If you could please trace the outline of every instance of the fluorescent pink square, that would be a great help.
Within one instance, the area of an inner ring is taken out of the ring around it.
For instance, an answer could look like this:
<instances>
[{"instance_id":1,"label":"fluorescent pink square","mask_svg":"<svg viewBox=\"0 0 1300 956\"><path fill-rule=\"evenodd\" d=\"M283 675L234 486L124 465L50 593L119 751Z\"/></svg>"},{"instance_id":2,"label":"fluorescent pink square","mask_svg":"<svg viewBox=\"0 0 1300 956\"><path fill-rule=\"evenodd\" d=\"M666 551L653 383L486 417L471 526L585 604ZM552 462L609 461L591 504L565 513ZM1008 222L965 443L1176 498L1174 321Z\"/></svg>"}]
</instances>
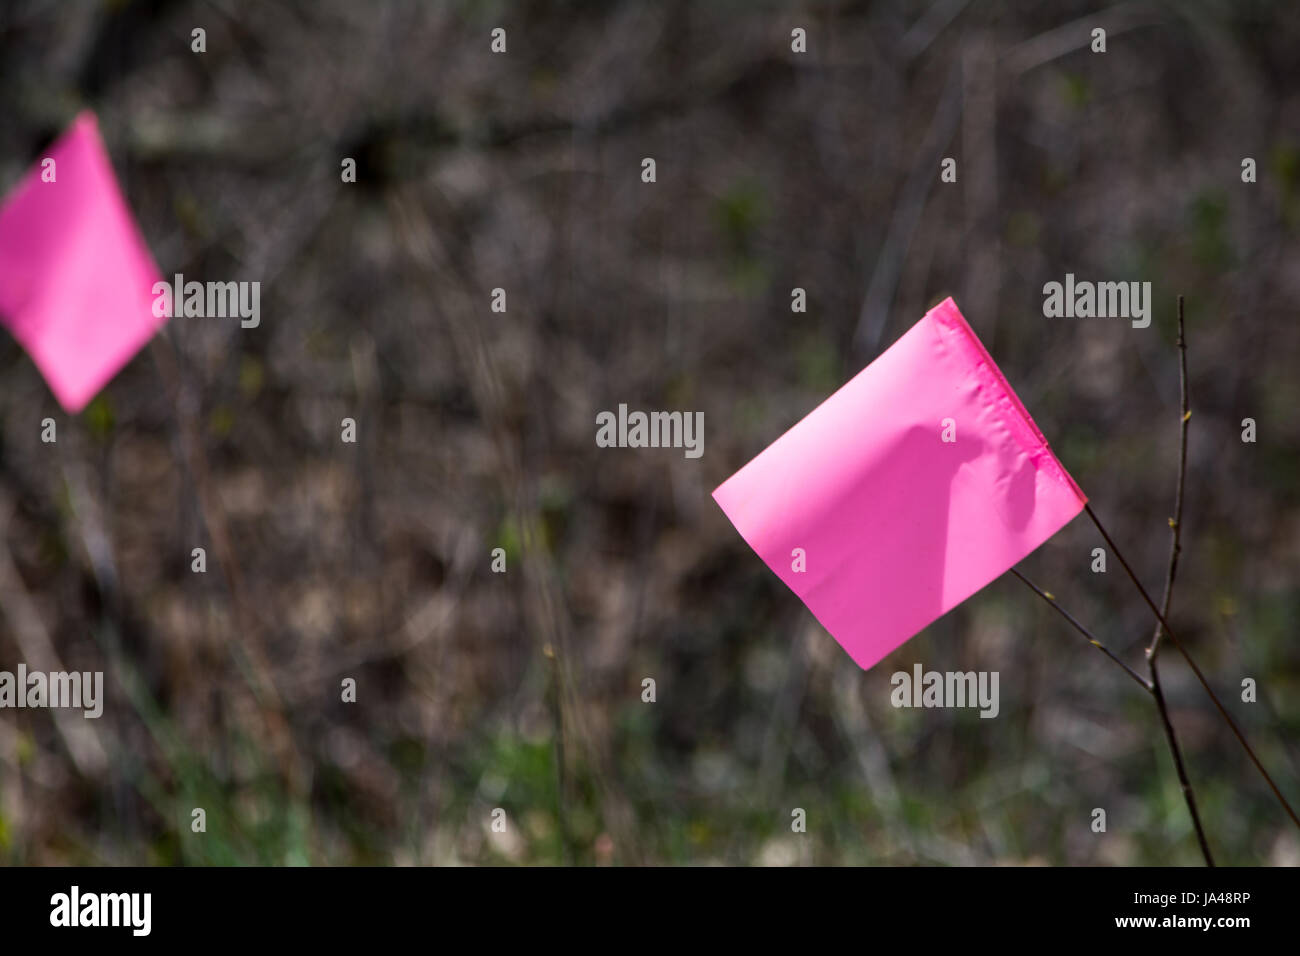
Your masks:
<instances>
[{"instance_id":1,"label":"fluorescent pink square","mask_svg":"<svg viewBox=\"0 0 1300 956\"><path fill-rule=\"evenodd\" d=\"M954 303L949 298L930 311L884 353L714 491L715 499L744 538L863 669L869 668L943 614L1016 564L1077 515L1088 500L1056 459L1036 425ZM805 550L806 571L794 571L794 548ZM956 441L944 442L944 419L953 419Z\"/></svg>"},{"instance_id":2,"label":"fluorescent pink square","mask_svg":"<svg viewBox=\"0 0 1300 956\"><path fill-rule=\"evenodd\" d=\"M42 182L39 160L10 194L0 212L0 320L30 354L63 408L77 413L148 340L166 319L153 316L153 286L161 277L121 195L93 115L83 112L44 156L55 160L55 182Z\"/></svg>"}]
</instances>

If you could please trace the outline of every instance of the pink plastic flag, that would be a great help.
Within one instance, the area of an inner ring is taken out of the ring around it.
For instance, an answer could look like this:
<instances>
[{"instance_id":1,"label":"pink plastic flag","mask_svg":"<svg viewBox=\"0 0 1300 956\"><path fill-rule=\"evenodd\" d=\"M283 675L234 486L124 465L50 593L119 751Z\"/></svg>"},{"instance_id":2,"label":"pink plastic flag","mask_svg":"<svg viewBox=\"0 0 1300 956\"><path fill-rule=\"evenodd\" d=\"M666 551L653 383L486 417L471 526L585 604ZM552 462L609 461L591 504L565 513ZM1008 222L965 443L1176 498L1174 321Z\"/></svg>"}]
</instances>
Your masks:
<instances>
[{"instance_id":1,"label":"pink plastic flag","mask_svg":"<svg viewBox=\"0 0 1300 956\"><path fill-rule=\"evenodd\" d=\"M167 318L153 315L153 285L161 276L120 193L93 114L83 112L14 189L0 211L0 320L32 357L62 406L69 412L78 412L146 342Z\"/></svg>"},{"instance_id":2,"label":"pink plastic flag","mask_svg":"<svg viewBox=\"0 0 1300 956\"><path fill-rule=\"evenodd\" d=\"M1040 431L950 297L935 307L878 358L715 490L714 498L750 546L798 596L862 669L868 669L919 631L1020 561L1078 514L1088 500L1054 456Z\"/></svg>"}]
</instances>

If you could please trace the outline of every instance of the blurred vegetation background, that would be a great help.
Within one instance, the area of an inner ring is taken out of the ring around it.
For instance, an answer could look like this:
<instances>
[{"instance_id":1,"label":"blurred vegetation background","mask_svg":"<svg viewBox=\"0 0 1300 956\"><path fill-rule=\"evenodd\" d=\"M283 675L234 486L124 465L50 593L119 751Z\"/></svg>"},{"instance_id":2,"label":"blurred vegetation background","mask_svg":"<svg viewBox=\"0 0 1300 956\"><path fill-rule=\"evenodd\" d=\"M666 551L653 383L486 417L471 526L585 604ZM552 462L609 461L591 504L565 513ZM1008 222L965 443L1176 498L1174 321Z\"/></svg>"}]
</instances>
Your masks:
<instances>
[{"instance_id":1,"label":"blurred vegetation background","mask_svg":"<svg viewBox=\"0 0 1300 956\"><path fill-rule=\"evenodd\" d=\"M1172 619L1293 803L1300 799L1300 485L1300 269L1300 19L1293 4L899 1L794 3L216 2L11 0L0 8L0 188L8 189L81 108L94 108L127 196L165 276L262 282L260 328L220 319L174 319L81 415L66 417L13 339L0 335L0 665L106 671L102 719L49 711L0 711L0 861L9 864L425 864L474 863L1197 864L1200 858L1153 704L1010 576L993 584L864 674L742 542L708 493L880 352L935 303L953 295L1151 590L1163 579L1179 447L1174 296L1186 295L1192 409L1183 554ZM1222 863L1300 863L1298 836L1173 652L1161 672L1212 846ZM1097 535L1081 517L1022 565L1135 667L1152 633L1150 615L1119 570L1089 572ZM705 454L595 448L595 413L618 406L705 411ZM1002 713L891 709L889 675L918 661L931 670L999 670ZM1078 278L1153 282L1154 323L1143 331L1120 320L1043 318L1043 283ZM958 159L958 182L938 182L942 157ZM1258 681L1259 703L1240 703L1241 678ZM341 418L357 420L358 444L340 443ZM791 288L807 289L808 313L791 314ZM207 574L190 572L192 548L207 548ZM1090 832L1092 807L1108 810L1107 833ZM44 417L58 421L57 445L39 441ZM641 183L641 158L657 159L657 183ZM1088 50L1093 28L1107 29L1107 53ZM358 182L341 183L342 158L357 159ZM1258 421L1258 443L1240 442L1244 417ZM1258 161L1258 183L1241 182L1242 158ZM506 549L508 573L489 571L494 547ZM793 808L807 810L807 834L790 832ZM507 290L508 312L490 311L491 289ZM490 53L493 28L507 30L507 53ZM807 54L791 53L793 28L807 30ZM207 833L190 832L192 808L205 808ZM507 810L506 834L488 827L494 807ZM657 681L657 702L641 702L643 678Z\"/></svg>"}]
</instances>

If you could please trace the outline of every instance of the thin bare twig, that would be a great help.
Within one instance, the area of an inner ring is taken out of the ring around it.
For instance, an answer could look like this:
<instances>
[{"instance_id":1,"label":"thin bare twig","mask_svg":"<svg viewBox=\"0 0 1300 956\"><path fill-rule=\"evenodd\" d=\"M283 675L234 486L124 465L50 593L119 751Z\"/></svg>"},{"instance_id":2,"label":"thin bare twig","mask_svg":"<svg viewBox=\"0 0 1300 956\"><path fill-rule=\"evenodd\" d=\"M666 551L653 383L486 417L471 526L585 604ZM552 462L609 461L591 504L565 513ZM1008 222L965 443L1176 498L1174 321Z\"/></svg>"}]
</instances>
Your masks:
<instances>
[{"instance_id":1,"label":"thin bare twig","mask_svg":"<svg viewBox=\"0 0 1300 956\"><path fill-rule=\"evenodd\" d=\"M1214 861L1198 811L1193 790L1187 774L1182 755L1167 708L1158 676L1155 659L1149 659L1152 684L1152 691L1174 762L1176 770L1195 830L1200 848L1207 866L1215 867Z\"/></svg>"},{"instance_id":2,"label":"thin bare twig","mask_svg":"<svg viewBox=\"0 0 1300 956\"><path fill-rule=\"evenodd\" d=\"M1181 545L1181 527L1186 468L1186 449L1188 422L1190 417L1187 387L1186 364L1186 349L1184 333L1184 299L1180 294L1177 301L1178 341L1180 359L1180 451L1174 515L1170 520L1171 536L1170 556L1162 605L1162 617L1169 614ZM1152 691L1183 793L1206 865L1212 868L1215 864L1196 804L1194 791L1187 773L1182 754L1167 707L1159 677L1156 657L1164 626L1158 622L1152 642L1147 652Z\"/></svg>"},{"instance_id":3,"label":"thin bare twig","mask_svg":"<svg viewBox=\"0 0 1300 956\"><path fill-rule=\"evenodd\" d=\"M1187 370L1184 322L1184 299L1180 294L1177 301L1178 336L1177 345L1180 355L1180 450L1174 514L1170 521L1171 533L1171 548L1162 606L1162 614L1168 616L1181 548L1181 529L1186 470L1188 429L1191 415L1187 382ZM1164 628L1158 621L1147 655L1153 663L1158 653Z\"/></svg>"},{"instance_id":4,"label":"thin bare twig","mask_svg":"<svg viewBox=\"0 0 1300 956\"><path fill-rule=\"evenodd\" d=\"M1059 613L1095 647L1120 667L1146 691L1150 692L1154 689L1149 682L1102 644L1087 628L1056 602L1055 596L1041 589L1013 567L1010 571Z\"/></svg>"},{"instance_id":5,"label":"thin bare twig","mask_svg":"<svg viewBox=\"0 0 1300 956\"><path fill-rule=\"evenodd\" d=\"M1085 510L1112 552L1119 561L1158 621L1163 625L1165 634L1185 659L1203 688L1258 770L1293 823L1300 829L1300 818L1281 792L1220 700L1208 683L1201 670L1168 624L1167 618L1161 612L1089 505L1085 503Z\"/></svg>"}]
</instances>

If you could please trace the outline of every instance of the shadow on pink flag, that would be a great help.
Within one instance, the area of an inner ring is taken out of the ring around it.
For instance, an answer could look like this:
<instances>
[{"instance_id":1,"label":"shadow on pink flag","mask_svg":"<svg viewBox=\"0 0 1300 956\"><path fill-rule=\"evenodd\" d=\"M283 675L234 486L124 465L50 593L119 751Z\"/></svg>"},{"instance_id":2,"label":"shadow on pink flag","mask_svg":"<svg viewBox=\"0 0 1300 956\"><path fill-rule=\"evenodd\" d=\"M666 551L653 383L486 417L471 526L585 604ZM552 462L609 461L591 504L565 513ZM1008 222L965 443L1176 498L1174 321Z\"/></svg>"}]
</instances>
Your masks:
<instances>
[{"instance_id":1,"label":"shadow on pink flag","mask_svg":"<svg viewBox=\"0 0 1300 956\"><path fill-rule=\"evenodd\" d=\"M61 405L69 412L77 413L152 336L166 318L153 315L153 286L161 277L121 194L93 114L84 111L42 157L54 160L52 167L39 161L14 188L0 210L0 319L35 362ZM48 168L53 181L43 181L42 173Z\"/></svg>"},{"instance_id":2,"label":"shadow on pink flag","mask_svg":"<svg viewBox=\"0 0 1300 956\"><path fill-rule=\"evenodd\" d=\"M715 490L714 498L750 546L804 603L861 668L868 669L927 625L1015 565L1082 511L1087 499L1055 457L1036 425L950 297L935 307L878 358Z\"/></svg>"}]
</instances>

